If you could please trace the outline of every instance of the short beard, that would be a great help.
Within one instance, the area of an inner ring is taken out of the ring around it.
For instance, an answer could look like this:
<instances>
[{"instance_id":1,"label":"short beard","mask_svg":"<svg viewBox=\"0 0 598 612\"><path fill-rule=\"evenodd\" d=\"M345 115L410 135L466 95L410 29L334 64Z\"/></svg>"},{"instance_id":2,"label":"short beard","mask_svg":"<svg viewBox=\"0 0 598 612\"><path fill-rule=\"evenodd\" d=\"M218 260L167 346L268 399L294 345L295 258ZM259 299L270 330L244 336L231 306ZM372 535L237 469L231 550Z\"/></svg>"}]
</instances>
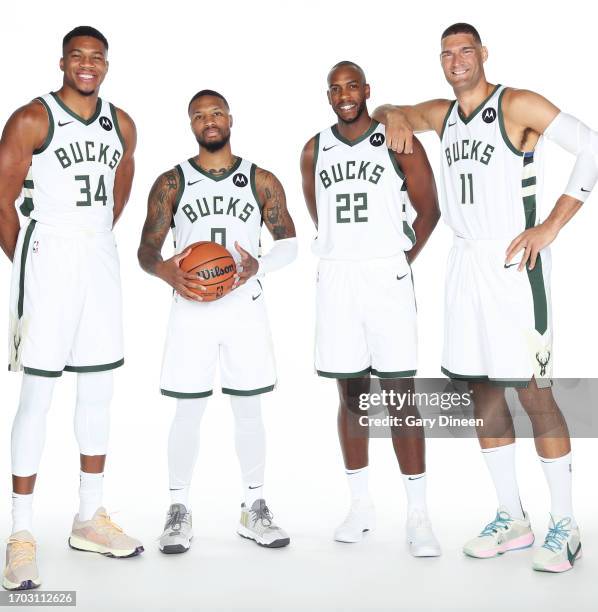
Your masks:
<instances>
[{"instance_id":1,"label":"short beard","mask_svg":"<svg viewBox=\"0 0 598 612\"><path fill-rule=\"evenodd\" d=\"M208 142L204 141L201 137L197 137L196 139L199 145L203 148L210 152L215 152L220 150L227 145L230 139L230 132L219 141L214 141Z\"/></svg>"},{"instance_id":2,"label":"short beard","mask_svg":"<svg viewBox=\"0 0 598 612\"><path fill-rule=\"evenodd\" d=\"M339 114L337 113L337 117L340 122L347 124L351 124L355 122L359 119L360 119L366 110L366 100L364 99L360 106L356 115L353 119L348 120L341 118Z\"/></svg>"},{"instance_id":3,"label":"short beard","mask_svg":"<svg viewBox=\"0 0 598 612\"><path fill-rule=\"evenodd\" d=\"M85 97L89 97L94 95L95 93L96 95L96 90L88 91L84 91L77 89L77 92L81 95Z\"/></svg>"}]
</instances>

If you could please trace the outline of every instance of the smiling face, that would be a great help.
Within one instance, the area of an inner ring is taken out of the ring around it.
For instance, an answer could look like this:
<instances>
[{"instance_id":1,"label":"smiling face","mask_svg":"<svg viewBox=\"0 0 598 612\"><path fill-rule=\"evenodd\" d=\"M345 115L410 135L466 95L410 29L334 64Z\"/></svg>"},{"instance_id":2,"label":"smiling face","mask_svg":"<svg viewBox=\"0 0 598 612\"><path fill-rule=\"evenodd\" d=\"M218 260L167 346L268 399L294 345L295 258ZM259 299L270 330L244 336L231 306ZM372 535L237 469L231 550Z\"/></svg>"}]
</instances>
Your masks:
<instances>
[{"instance_id":1,"label":"smiling face","mask_svg":"<svg viewBox=\"0 0 598 612\"><path fill-rule=\"evenodd\" d=\"M328 90L327 95L329 102L338 118L345 123L352 123L361 117L366 109L366 101L370 95L370 89L361 70L352 65L342 65L332 70L328 76Z\"/></svg>"},{"instance_id":2,"label":"smiling face","mask_svg":"<svg viewBox=\"0 0 598 612\"><path fill-rule=\"evenodd\" d=\"M473 89L481 80L485 78L483 65L488 56L487 49L475 40L471 34L465 33L456 33L443 38L441 42L442 48L440 58L445 77L455 91Z\"/></svg>"},{"instance_id":3,"label":"smiling face","mask_svg":"<svg viewBox=\"0 0 598 612\"><path fill-rule=\"evenodd\" d=\"M189 115L191 122L191 128L200 146L212 152L221 149L229 142L230 136L230 130L232 126L232 118L225 102L220 97L209 95L203 95L191 103L189 110Z\"/></svg>"},{"instance_id":4,"label":"smiling face","mask_svg":"<svg viewBox=\"0 0 598 612\"><path fill-rule=\"evenodd\" d=\"M107 51L101 41L93 37L87 36L75 36L65 46L63 50L63 56L60 61L60 68L64 74L64 84L74 89L82 95L87 96L92 95L97 92L108 70Z\"/></svg>"}]
</instances>

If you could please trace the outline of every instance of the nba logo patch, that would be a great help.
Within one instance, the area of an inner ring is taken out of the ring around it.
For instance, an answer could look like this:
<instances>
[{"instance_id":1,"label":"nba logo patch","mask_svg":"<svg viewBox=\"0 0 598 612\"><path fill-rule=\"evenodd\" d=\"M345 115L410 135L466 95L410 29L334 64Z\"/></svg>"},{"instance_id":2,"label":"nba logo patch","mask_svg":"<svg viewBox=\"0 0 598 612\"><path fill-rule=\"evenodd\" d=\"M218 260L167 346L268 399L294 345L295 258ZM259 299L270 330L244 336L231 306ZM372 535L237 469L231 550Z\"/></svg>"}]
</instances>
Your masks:
<instances>
[{"instance_id":1,"label":"nba logo patch","mask_svg":"<svg viewBox=\"0 0 598 612\"><path fill-rule=\"evenodd\" d=\"M40 241L36 240L33 242L33 246L32 251L34 253L38 253L39 248L39 242Z\"/></svg>"}]
</instances>

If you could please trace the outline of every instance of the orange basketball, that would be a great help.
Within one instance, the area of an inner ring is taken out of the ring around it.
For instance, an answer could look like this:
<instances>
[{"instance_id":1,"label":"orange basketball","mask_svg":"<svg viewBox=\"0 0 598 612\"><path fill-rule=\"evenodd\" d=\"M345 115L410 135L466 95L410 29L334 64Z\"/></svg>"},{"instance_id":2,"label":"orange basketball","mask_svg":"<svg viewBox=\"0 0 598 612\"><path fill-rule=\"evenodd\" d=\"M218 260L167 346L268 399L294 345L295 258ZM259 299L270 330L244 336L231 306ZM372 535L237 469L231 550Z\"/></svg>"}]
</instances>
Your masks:
<instances>
[{"instance_id":1,"label":"orange basketball","mask_svg":"<svg viewBox=\"0 0 598 612\"><path fill-rule=\"evenodd\" d=\"M224 247L217 243L206 241L202 241L191 245L191 252L180 262L180 266L183 271L196 275L199 282L207 288L206 292L191 289L202 297L204 301L212 301L222 297L231 291L236 271L236 267L233 257Z\"/></svg>"}]
</instances>

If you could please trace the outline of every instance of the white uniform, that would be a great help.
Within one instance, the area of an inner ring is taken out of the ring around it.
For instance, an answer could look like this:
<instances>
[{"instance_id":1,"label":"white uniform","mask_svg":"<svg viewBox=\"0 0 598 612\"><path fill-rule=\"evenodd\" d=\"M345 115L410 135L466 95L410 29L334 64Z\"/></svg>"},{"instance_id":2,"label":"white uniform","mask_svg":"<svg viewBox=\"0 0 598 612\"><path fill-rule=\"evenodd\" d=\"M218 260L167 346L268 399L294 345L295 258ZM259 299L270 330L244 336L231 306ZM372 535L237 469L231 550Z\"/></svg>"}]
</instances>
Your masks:
<instances>
[{"instance_id":1,"label":"white uniform","mask_svg":"<svg viewBox=\"0 0 598 612\"><path fill-rule=\"evenodd\" d=\"M214 374L219 360L222 392L233 395L253 395L268 392L274 388L276 376L271 336L260 281L253 276L248 282L218 300L202 303L189 301L174 294L169 322L161 376L161 391L163 395L179 398L197 398L211 395ZM226 174L216 177L204 171L191 159L176 166L180 186L173 217L173 236L177 252L182 252L189 245L198 241L213 241L224 245L238 262L240 257L234 246L235 240L256 259L259 255L260 233L262 214L255 187L255 165L241 158Z\"/></svg>"},{"instance_id":2,"label":"white uniform","mask_svg":"<svg viewBox=\"0 0 598 612\"><path fill-rule=\"evenodd\" d=\"M415 375L417 359L416 309L411 270L404 253L414 245L416 239L410 223L411 207L407 197L404 176L393 153L385 146L385 127L373 120L371 127L355 141L349 141L339 134L336 125L316 135L314 168L318 224L318 234L313 244L313 252L320 257L318 272L315 366L319 375L334 378L350 378L373 374L387 379Z\"/></svg>"},{"instance_id":3,"label":"white uniform","mask_svg":"<svg viewBox=\"0 0 598 612\"><path fill-rule=\"evenodd\" d=\"M115 109L109 102L99 99L94 115L86 121L67 108L55 93L37 99L44 105L50 120L46 141L33 155L30 169L24 184L20 210L30 221L21 228L15 252L11 291L9 343L9 370L53 377L61 376L63 370L86 372L112 369L123 364L121 296L118 253L112 231L114 177L124 149Z\"/></svg>"},{"instance_id":4,"label":"white uniform","mask_svg":"<svg viewBox=\"0 0 598 612\"><path fill-rule=\"evenodd\" d=\"M442 368L445 374L455 378L490 380L498 384L526 386L534 375L539 386L549 384L552 368L552 335L549 286L550 254L548 248L542 251L533 270L516 271L522 253L517 255L509 267L504 264L506 250L511 241L524 230L537 224L536 200L541 180L540 172L541 140L532 152L520 152L508 139L504 124L501 103L505 87L499 86L467 119L462 116L456 101L452 103L445 119L441 136L441 156L443 196L441 205L444 218L455 233L454 246L449 255L446 285L445 334Z\"/></svg>"}]
</instances>

